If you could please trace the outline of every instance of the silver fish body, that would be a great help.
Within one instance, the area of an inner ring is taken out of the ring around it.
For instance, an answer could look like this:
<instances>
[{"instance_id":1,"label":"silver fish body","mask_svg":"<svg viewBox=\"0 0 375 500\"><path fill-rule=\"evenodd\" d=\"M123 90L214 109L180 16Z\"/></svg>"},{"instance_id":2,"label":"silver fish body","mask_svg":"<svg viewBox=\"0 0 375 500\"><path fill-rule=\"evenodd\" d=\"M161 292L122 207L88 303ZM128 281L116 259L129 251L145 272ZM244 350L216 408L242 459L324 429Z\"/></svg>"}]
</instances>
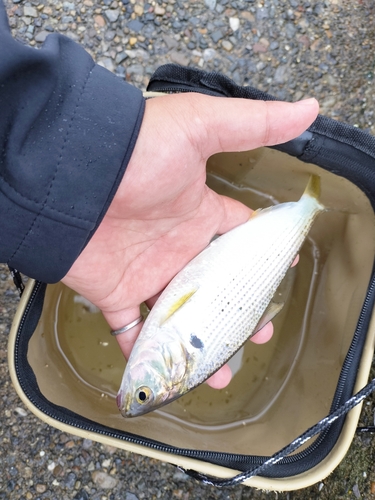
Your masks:
<instances>
[{"instance_id":1,"label":"silver fish body","mask_svg":"<svg viewBox=\"0 0 375 500\"><path fill-rule=\"evenodd\" d=\"M120 412L126 417L142 415L176 399L206 380L234 355L241 346L257 331L257 327L281 282L299 251L317 214L325 209L318 200L320 189L320 178L312 175L307 187L299 202L284 203L255 212L249 221L235 228L216 239L180 271L163 292L151 311L134 346L125 370L117 399Z\"/></svg>"}]
</instances>

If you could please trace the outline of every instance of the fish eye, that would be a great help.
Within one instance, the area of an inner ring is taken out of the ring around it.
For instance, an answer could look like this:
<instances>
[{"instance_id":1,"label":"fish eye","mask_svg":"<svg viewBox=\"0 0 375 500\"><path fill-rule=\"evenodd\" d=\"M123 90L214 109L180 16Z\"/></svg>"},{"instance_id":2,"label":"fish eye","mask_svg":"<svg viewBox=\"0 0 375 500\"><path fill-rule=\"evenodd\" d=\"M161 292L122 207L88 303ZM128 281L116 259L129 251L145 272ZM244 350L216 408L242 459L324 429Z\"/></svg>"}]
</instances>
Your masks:
<instances>
[{"instance_id":1,"label":"fish eye","mask_svg":"<svg viewBox=\"0 0 375 500\"><path fill-rule=\"evenodd\" d=\"M141 386L143 387L138 388L136 392L136 399L139 404L144 404L149 402L153 398L153 394L150 388L146 386Z\"/></svg>"}]
</instances>

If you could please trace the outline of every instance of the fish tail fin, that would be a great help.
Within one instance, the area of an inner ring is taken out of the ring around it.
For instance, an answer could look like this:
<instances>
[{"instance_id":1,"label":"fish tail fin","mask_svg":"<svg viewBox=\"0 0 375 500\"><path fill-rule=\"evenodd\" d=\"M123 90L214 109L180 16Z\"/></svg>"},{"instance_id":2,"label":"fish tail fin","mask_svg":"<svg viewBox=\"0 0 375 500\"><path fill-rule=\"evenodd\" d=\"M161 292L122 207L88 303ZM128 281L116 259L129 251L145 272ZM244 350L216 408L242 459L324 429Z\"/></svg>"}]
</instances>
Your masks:
<instances>
[{"instance_id":1,"label":"fish tail fin","mask_svg":"<svg viewBox=\"0 0 375 500\"><path fill-rule=\"evenodd\" d=\"M310 178L303 194L303 196L307 196L317 199L315 200L319 200L321 193L321 185L320 176L319 176L315 174L311 174Z\"/></svg>"}]
</instances>

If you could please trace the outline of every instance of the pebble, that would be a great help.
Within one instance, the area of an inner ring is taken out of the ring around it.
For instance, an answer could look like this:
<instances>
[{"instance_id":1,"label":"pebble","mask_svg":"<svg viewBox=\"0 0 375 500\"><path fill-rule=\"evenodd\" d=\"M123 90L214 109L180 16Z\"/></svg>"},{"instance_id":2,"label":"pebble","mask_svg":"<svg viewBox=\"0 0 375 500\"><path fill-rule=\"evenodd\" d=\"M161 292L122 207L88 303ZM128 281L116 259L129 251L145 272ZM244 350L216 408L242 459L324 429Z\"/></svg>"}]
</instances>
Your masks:
<instances>
[{"instance_id":1,"label":"pebble","mask_svg":"<svg viewBox=\"0 0 375 500\"><path fill-rule=\"evenodd\" d=\"M155 15L160 16L164 16L166 12L166 10L165 8L158 5L156 5L154 9L154 11Z\"/></svg>"},{"instance_id":2,"label":"pebble","mask_svg":"<svg viewBox=\"0 0 375 500\"><path fill-rule=\"evenodd\" d=\"M361 496L358 484L355 484L352 489L354 495L357 499L361 498Z\"/></svg>"},{"instance_id":3,"label":"pebble","mask_svg":"<svg viewBox=\"0 0 375 500\"><path fill-rule=\"evenodd\" d=\"M215 44L225 36L225 33L221 30L215 30L211 35L211 37L213 41Z\"/></svg>"},{"instance_id":4,"label":"pebble","mask_svg":"<svg viewBox=\"0 0 375 500\"><path fill-rule=\"evenodd\" d=\"M26 417L28 415L27 411L24 408L20 407L16 407L14 411L20 416L22 417Z\"/></svg>"},{"instance_id":5,"label":"pebble","mask_svg":"<svg viewBox=\"0 0 375 500\"><path fill-rule=\"evenodd\" d=\"M138 16L142 16L144 12L144 9L142 5L136 4L134 7L134 13Z\"/></svg>"},{"instance_id":6,"label":"pebble","mask_svg":"<svg viewBox=\"0 0 375 500\"><path fill-rule=\"evenodd\" d=\"M144 24L140 21L137 19L133 20L131 20L127 25L127 26L130 30L135 32L137 33L141 31L144 26Z\"/></svg>"},{"instance_id":7,"label":"pebble","mask_svg":"<svg viewBox=\"0 0 375 500\"><path fill-rule=\"evenodd\" d=\"M31 17L35 18L38 17L38 12L36 8L29 6L24 6L23 10L24 14L24 16Z\"/></svg>"},{"instance_id":8,"label":"pebble","mask_svg":"<svg viewBox=\"0 0 375 500\"><path fill-rule=\"evenodd\" d=\"M125 495L125 499L123 500L139 500L137 496L134 494L130 492L126 492Z\"/></svg>"},{"instance_id":9,"label":"pebble","mask_svg":"<svg viewBox=\"0 0 375 500\"><path fill-rule=\"evenodd\" d=\"M216 6L216 0L204 0L205 5L209 8L209 9L214 10Z\"/></svg>"},{"instance_id":10,"label":"pebble","mask_svg":"<svg viewBox=\"0 0 375 500\"><path fill-rule=\"evenodd\" d=\"M98 14L94 16L94 21L96 25L100 27L104 27L106 24L106 22L103 16L99 14Z\"/></svg>"},{"instance_id":11,"label":"pebble","mask_svg":"<svg viewBox=\"0 0 375 500\"><path fill-rule=\"evenodd\" d=\"M182 52L176 51L171 51L170 53L170 57L171 61L177 64L184 65L182 66L187 66L189 63L190 59L187 55Z\"/></svg>"},{"instance_id":12,"label":"pebble","mask_svg":"<svg viewBox=\"0 0 375 500\"><path fill-rule=\"evenodd\" d=\"M105 11L104 12L105 16L106 16L109 21L109 22L113 23L117 21L119 17L120 13L120 11L115 9L109 9Z\"/></svg>"},{"instance_id":13,"label":"pebble","mask_svg":"<svg viewBox=\"0 0 375 500\"><path fill-rule=\"evenodd\" d=\"M104 472L100 471L96 471L92 473L92 479L94 483L98 486L103 489L111 489L115 487L118 481L117 479L111 476Z\"/></svg>"},{"instance_id":14,"label":"pebble","mask_svg":"<svg viewBox=\"0 0 375 500\"><path fill-rule=\"evenodd\" d=\"M222 43L222 47L228 52L231 52L233 49L233 45L230 41L226 40L225 39Z\"/></svg>"},{"instance_id":15,"label":"pebble","mask_svg":"<svg viewBox=\"0 0 375 500\"><path fill-rule=\"evenodd\" d=\"M229 23L230 27L232 30L234 32L238 30L240 26L240 22L239 18L235 17L230 17L229 19Z\"/></svg>"}]
</instances>

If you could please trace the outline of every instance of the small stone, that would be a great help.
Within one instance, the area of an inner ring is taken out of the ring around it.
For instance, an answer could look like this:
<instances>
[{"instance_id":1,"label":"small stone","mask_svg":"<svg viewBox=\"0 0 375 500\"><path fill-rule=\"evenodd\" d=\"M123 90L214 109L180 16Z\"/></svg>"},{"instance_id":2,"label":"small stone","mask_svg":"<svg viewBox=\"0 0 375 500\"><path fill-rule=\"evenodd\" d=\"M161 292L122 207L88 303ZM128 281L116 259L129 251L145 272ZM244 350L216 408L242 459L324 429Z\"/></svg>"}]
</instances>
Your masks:
<instances>
[{"instance_id":1,"label":"small stone","mask_svg":"<svg viewBox=\"0 0 375 500\"><path fill-rule=\"evenodd\" d=\"M299 35L301 36L297 36L297 40L299 43L307 48L309 48L311 41L310 43L310 38L306 35Z\"/></svg>"},{"instance_id":2,"label":"small stone","mask_svg":"<svg viewBox=\"0 0 375 500\"><path fill-rule=\"evenodd\" d=\"M134 64L127 67L126 70L127 75L130 76L134 77L137 79L143 77L144 73L144 67L140 64Z\"/></svg>"},{"instance_id":3,"label":"small stone","mask_svg":"<svg viewBox=\"0 0 375 500\"><path fill-rule=\"evenodd\" d=\"M162 16L164 15L166 11L165 8L162 7L158 5L156 5L154 9L154 14L158 16Z\"/></svg>"},{"instance_id":4,"label":"small stone","mask_svg":"<svg viewBox=\"0 0 375 500\"><path fill-rule=\"evenodd\" d=\"M97 61L98 65L99 65L107 69L108 70L113 72L115 70L115 66L114 63L110 57L103 57Z\"/></svg>"},{"instance_id":5,"label":"small stone","mask_svg":"<svg viewBox=\"0 0 375 500\"><path fill-rule=\"evenodd\" d=\"M113 30L108 30L110 31L106 31L104 37L105 40L110 42L111 41L115 38L116 34L117 33Z\"/></svg>"},{"instance_id":6,"label":"small stone","mask_svg":"<svg viewBox=\"0 0 375 500\"><path fill-rule=\"evenodd\" d=\"M111 489L115 487L118 481L117 479L111 476L104 472L100 471L96 471L92 473L92 479L95 484L99 487L103 489Z\"/></svg>"},{"instance_id":7,"label":"small stone","mask_svg":"<svg viewBox=\"0 0 375 500\"><path fill-rule=\"evenodd\" d=\"M47 488L46 485L42 484L37 484L35 488L38 494L39 493L43 493L45 492Z\"/></svg>"},{"instance_id":8,"label":"small stone","mask_svg":"<svg viewBox=\"0 0 375 500\"><path fill-rule=\"evenodd\" d=\"M253 52L256 53L263 53L267 52L267 47L261 43L255 43L252 48Z\"/></svg>"},{"instance_id":9,"label":"small stone","mask_svg":"<svg viewBox=\"0 0 375 500\"><path fill-rule=\"evenodd\" d=\"M94 23L99 27L104 27L106 24L106 22L103 16L101 15L95 15L94 18Z\"/></svg>"},{"instance_id":10,"label":"small stone","mask_svg":"<svg viewBox=\"0 0 375 500\"><path fill-rule=\"evenodd\" d=\"M123 500L138 500L138 497L134 494L130 492L126 492L125 495L125 499Z\"/></svg>"},{"instance_id":11,"label":"small stone","mask_svg":"<svg viewBox=\"0 0 375 500\"><path fill-rule=\"evenodd\" d=\"M115 60L116 64L120 64L124 61L129 57L127 53L124 51L116 55L116 56Z\"/></svg>"},{"instance_id":12,"label":"small stone","mask_svg":"<svg viewBox=\"0 0 375 500\"><path fill-rule=\"evenodd\" d=\"M163 39L166 44L168 49L177 48L178 46L178 41L174 38L170 37L169 35L163 34Z\"/></svg>"},{"instance_id":13,"label":"small stone","mask_svg":"<svg viewBox=\"0 0 375 500\"><path fill-rule=\"evenodd\" d=\"M62 21L63 24L69 24L73 22L74 22L74 20L73 16L63 16L61 21Z\"/></svg>"},{"instance_id":14,"label":"small stone","mask_svg":"<svg viewBox=\"0 0 375 500\"><path fill-rule=\"evenodd\" d=\"M361 498L361 494L360 493L358 484L355 484L352 489L353 491L354 496L358 499Z\"/></svg>"},{"instance_id":15,"label":"small stone","mask_svg":"<svg viewBox=\"0 0 375 500\"><path fill-rule=\"evenodd\" d=\"M40 31L34 38L36 42L38 42L43 43L48 35L49 35L49 32L47 31Z\"/></svg>"},{"instance_id":16,"label":"small stone","mask_svg":"<svg viewBox=\"0 0 375 500\"><path fill-rule=\"evenodd\" d=\"M289 67L286 65L280 65L276 70L274 75L274 79L275 83L281 84L285 83L288 79L289 75Z\"/></svg>"},{"instance_id":17,"label":"small stone","mask_svg":"<svg viewBox=\"0 0 375 500\"><path fill-rule=\"evenodd\" d=\"M222 43L222 47L228 52L232 51L233 49L233 45L230 41L224 40Z\"/></svg>"},{"instance_id":18,"label":"small stone","mask_svg":"<svg viewBox=\"0 0 375 500\"><path fill-rule=\"evenodd\" d=\"M66 11L70 11L75 9L75 3L66 1L64 1L63 4L63 10Z\"/></svg>"},{"instance_id":19,"label":"small stone","mask_svg":"<svg viewBox=\"0 0 375 500\"><path fill-rule=\"evenodd\" d=\"M173 475L173 480L176 481L185 481L189 480L189 476L184 472L179 470L176 470Z\"/></svg>"},{"instance_id":20,"label":"small stone","mask_svg":"<svg viewBox=\"0 0 375 500\"><path fill-rule=\"evenodd\" d=\"M89 494L83 489L78 492L77 493L73 498L73 500L89 500Z\"/></svg>"},{"instance_id":21,"label":"small stone","mask_svg":"<svg viewBox=\"0 0 375 500\"><path fill-rule=\"evenodd\" d=\"M76 474L75 474L72 472L70 472L67 476L65 480L65 484L68 489L73 489L75 485L76 481Z\"/></svg>"},{"instance_id":22,"label":"small stone","mask_svg":"<svg viewBox=\"0 0 375 500\"><path fill-rule=\"evenodd\" d=\"M321 106L323 111L326 112L333 108L336 103L336 98L333 94L332 96L327 96L325 99L321 100Z\"/></svg>"},{"instance_id":23,"label":"small stone","mask_svg":"<svg viewBox=\"0 0 375 500\"><path fill-rule=\"evenodd\" d=\"M93 441L90 439L85 438L82 443L82 448L86 450L91 448L93 444Z\"/></svg>"},{"instance_id":24,"label":"small stone","mask_svg":"<svg viewBox=\"0 0 375 500\"><path fill-rule=\"evenodd\" d=\"M142 22L136 19L129 21L127 25L127 26L130 30L135 32L137 33L141 31L143 27L144 26Z\"/></svg>"},{"instance_id":25,"label":"small stone","mask_svg":"<svg viewBox=\"0 0 375 500\"><path fill-rule=\"evenodd\" d=\"M183 66L187 66L189 64L190 60L186 55L181 52L177 51L171 51L170 53L170 57L171 61L175 63Z\"/></svg>"},{"instance_id":26,"label":"small stone","mask_svg":"<svg viewBox=\"0 0 375 500\"><path fill-rule=\"evenodd\" d=\"M25 409L20 407L16 407L14 411L20 416L24 417L27 416L27 413Z\"/></svg>"},{"instance_id":27,"label":"small stone","mask_svg":"<svg viewBox=\"0 0 375 500\"><path fill-rule=\"evenodd\" d=\"M268 19L269 15L268 9L265 7L260 7L259 9L258 7L256 14L256 18L258 21L262 21L263 20Z\"/></svg>"},{"instance_id":28,"label":"small stone","mask_svg":"<svg viewBox=\"0 0 375 500\"><path fill-rule=\"evenodd\" d=\"M63 467L60 465L56 465L54 468L52 473L55 477L60 476L61 476L63 471Z\"/></svg>"},{"instance_id":29,"label":"small stone","mask_svg":"<svg viewBox=\"0 0 375 500\"><path fill-rule=\"evenodd\" d=\"M269 50L275 50L279 48L279 42L277 41L272 41L270 44L269 48L271 49Z\"/></svg>"},{"instance_id":30,"label":"small stone","mask_svg":"<svg viewBox=\"0 0 375 500\"><path fill-rule=\"evenodd\" d=\"M34 17L34 18L38 17L38 13L36 8L29 6L24 6L24 16L29 17Z\"/></svg>"},{"instance_id":31,"label":"small stone","mask_svg":"<svg viewBox=\"0 0 375 500\"><path fill-rule=\"evenodd\" d=\"M240 14L240 17L252 23L256 20L255 19L254 15L250 12L246 11L242 11Z\"/></svg>"},{"instance_id":32,"label":"small stone","mask_svg":"<svg viewBox=\"0 0 375 500\"><path fill-rule=\"evenodd\" d=\"M109 21L110 22L115 22L118 20L120 13L120 11L118 10L109 9L105 11L105 15Z\"/></svg>"},{"instance_id":33,"label":"small stone","mask_svg":"<svg viewBox=\"0 0 375 500\"><path fill-rule=\"evenodd\" d=\"M211 10L214 10L216 6L216 0L204 0L205 5Z\"/></svg>"},{"instance_id":34,"label":"small stone","mask_svg":"<svg viewBox=\"0 0 375 500\"><path fill-rule=\"evenodd\" d=\"M211 37L214 43L218 43L224 36L224 34L222 30L215 30L212 34L211 32Z\"/></svg>"},{"instance_id":35,"label":"small stone","mask_svg":"<svg viewBox=\"0 0 375 500\"><path fill-rule=\"evenodd\" d=\"M144 12L144 10L143 6L142 6L138 4L136 4L133 9L135 14L138 16L142 16Z\"/></svg>"},{"instance_id":36,"label":"small stone","mask_svg":"<svg viewBox=\"0 0 375 500\"><path fill-rule=\"evenodd\" d=\"M33 476L33 472L32 468L27 466L27 467L24 468L23 473L23 478L28 479L32 478Z\"/></svg>"},{"instance_id":37,"label":"small stone","mask_svg":"<svg viewBox=\"0 0 375 500\"><path fill-rule=\"evenodd\" d=\"M129 40L129 44L132 46L134 46L137 42L138 41L136 37L130 37Z\"/></svg>"},{"instance_id":38,"label":"small stone","mask_svg":"<svg viewBox=\"0 0 375 500\"><path fill-rule=\"evenodd\" d=\"M240 22L239 18L231 17L229 19L229 23L230 27L232 30L234 32L238 30L240 26Z\"/></svg>"},{"instance_id":39,"label":"small stone","mask_svg":"<svg viewBox=\"0 0 375 500\"><path fill-rule=\"evenodd\" d=\"M210 61L215 58L217 54L216 50L212 48L208 48L203 51L203 58L206 62Z\"/></svg>"}]
</instances>

